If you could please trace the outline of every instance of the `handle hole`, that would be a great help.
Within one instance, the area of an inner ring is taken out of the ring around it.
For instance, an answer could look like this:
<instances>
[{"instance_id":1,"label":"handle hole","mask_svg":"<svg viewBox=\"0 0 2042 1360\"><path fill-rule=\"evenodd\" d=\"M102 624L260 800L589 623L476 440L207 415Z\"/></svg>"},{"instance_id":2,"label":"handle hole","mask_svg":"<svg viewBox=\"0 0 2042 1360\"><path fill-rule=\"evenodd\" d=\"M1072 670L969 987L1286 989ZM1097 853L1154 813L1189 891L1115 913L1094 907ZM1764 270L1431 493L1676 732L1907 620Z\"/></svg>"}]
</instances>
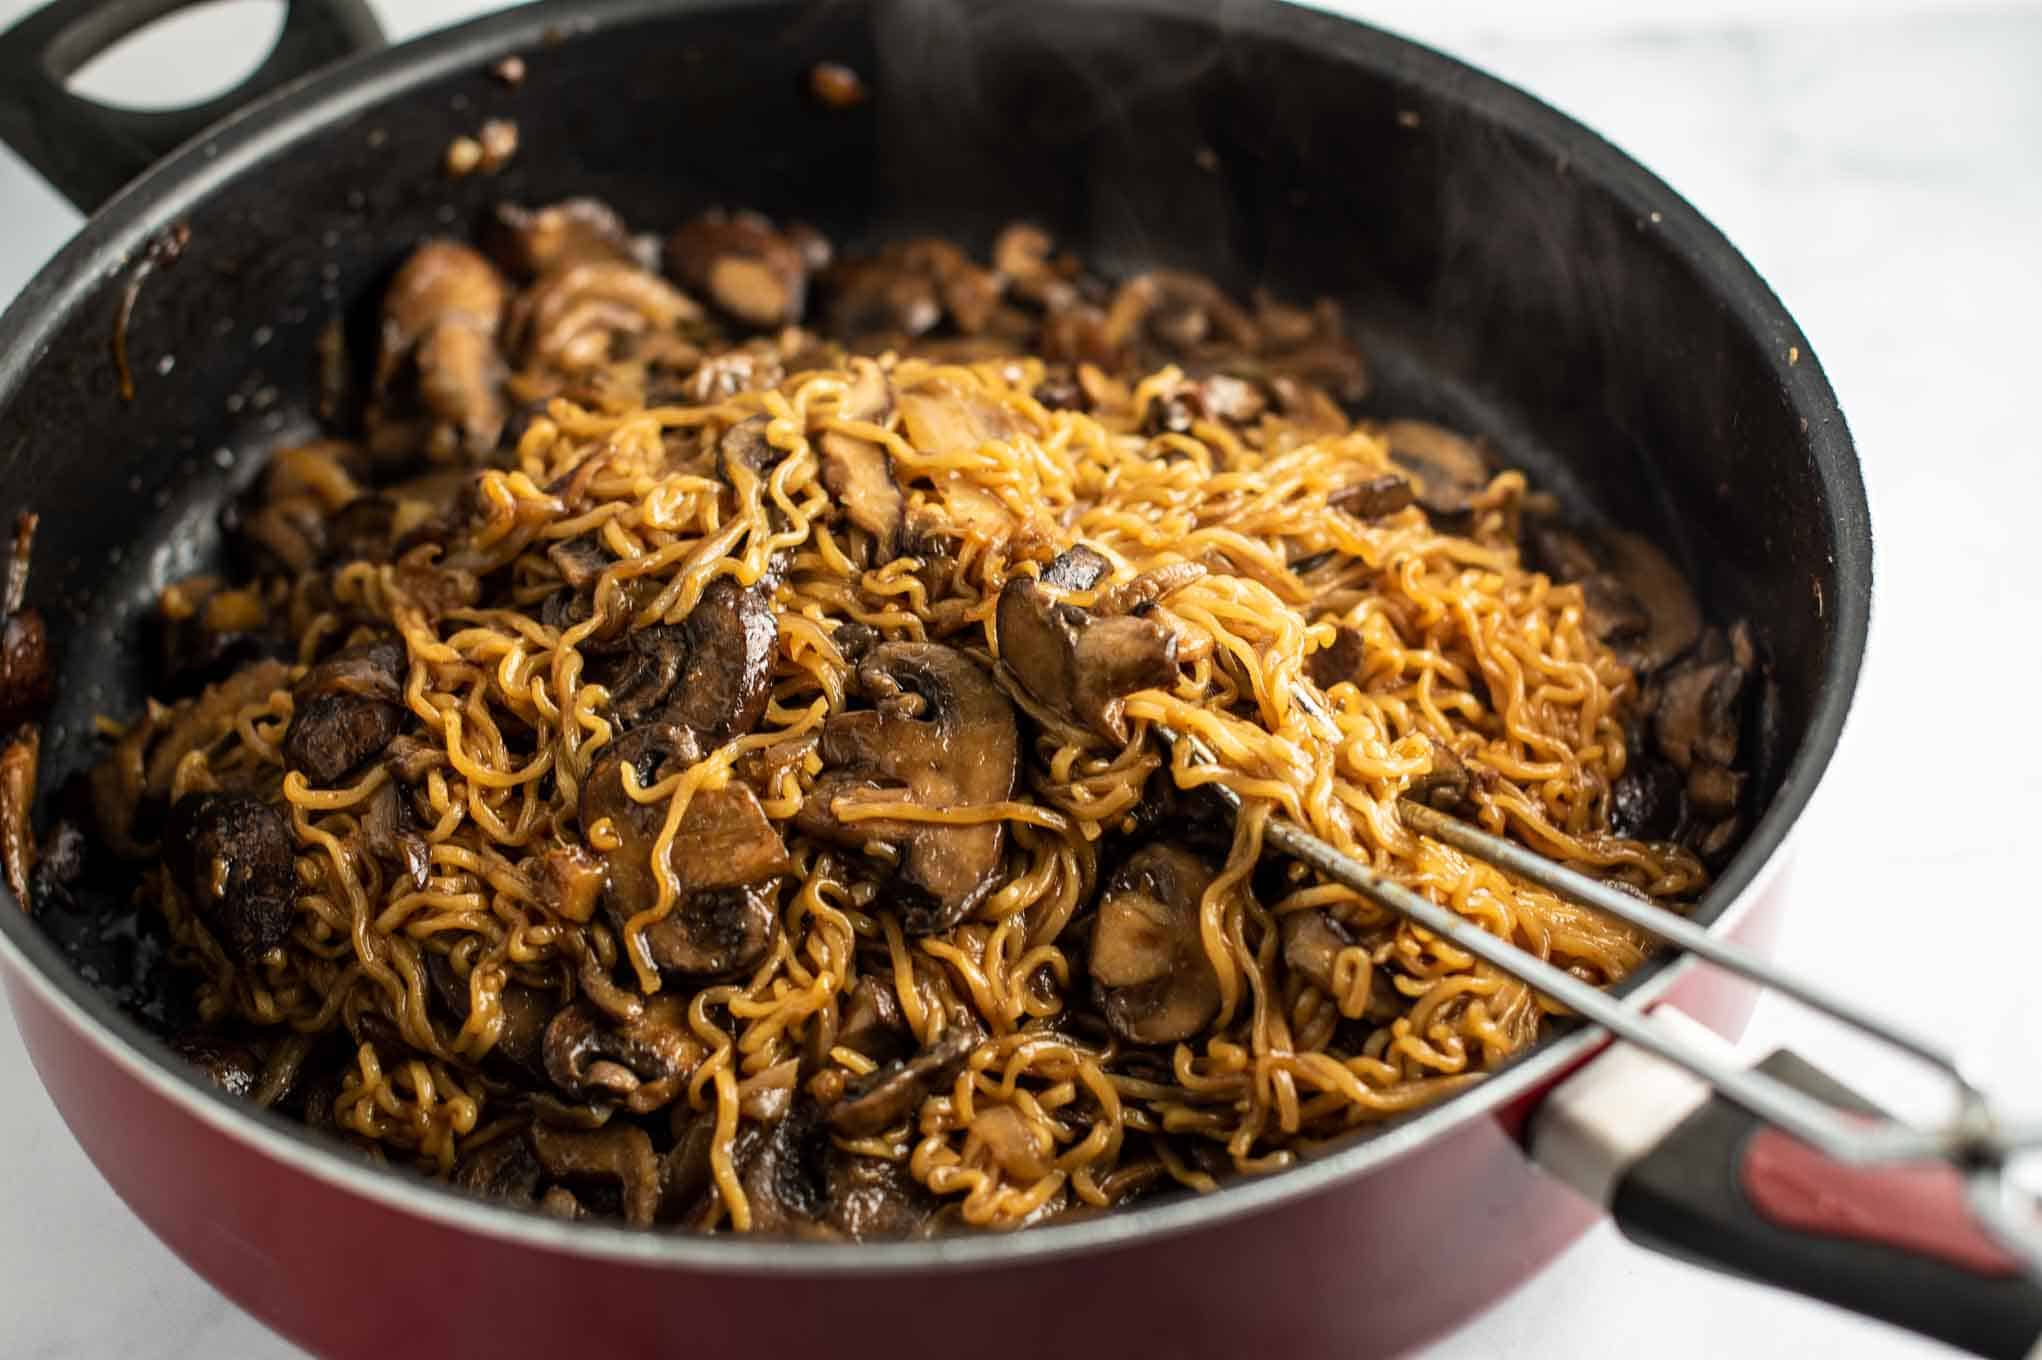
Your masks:
<instances>
[{"instance_id":1,"label":"handle hole","mask_svg":"<svg viewBox=\"0 0 2042 1360\"><path fill-rule=\"evenodd\" d=\"M168 15L130 34L85 64L65 82L69 92L108 106L135 111L164 111L202 104L236 89L259 68L278 42L287 12L283 0L213 0Z\"/></svg>"}]
</instances>

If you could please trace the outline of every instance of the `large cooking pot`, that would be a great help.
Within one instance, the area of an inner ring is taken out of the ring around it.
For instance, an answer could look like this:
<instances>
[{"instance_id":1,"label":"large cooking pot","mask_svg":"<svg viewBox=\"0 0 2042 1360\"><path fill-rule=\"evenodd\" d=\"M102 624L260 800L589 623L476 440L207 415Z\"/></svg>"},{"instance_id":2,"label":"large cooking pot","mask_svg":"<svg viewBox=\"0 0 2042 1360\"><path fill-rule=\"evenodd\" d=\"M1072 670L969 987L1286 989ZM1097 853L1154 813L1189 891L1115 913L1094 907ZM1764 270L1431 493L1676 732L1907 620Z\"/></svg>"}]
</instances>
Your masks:
<instances>
[{"instance_id":1,"label":"large cooking pot","mask_svg":"<svg viewBox=\"0 0 2042 1360\"><path fill-rule=\"evenodd\" d=\"M202 110L138 115L81 103L60 82L94 53L183 0L62 1L0 39L0 134L94 216L0 320L0 506L43 516L32 600L50 622L62 669L42 756L44 789L94 758L92 717L140 705L140 622L158 586L218 553L217 508L254 476L263 449L313 426L319 334L336 315L358 327L392 266L425 234L465 229L493 201L597 194L640 224L670 223L717 201L806 216L845 241L929 230L983 244L1009 218L1040 220L1107 269L1167 262L1246 287L1341 298L1376 375L1375 408L1476 428L1574 503L1647 530L1683 560L1713 617L1751 619L1769 664L1759 806L1748 841L1693 913L1716 929L1762 940L1791 832L1832 755L1859 672L1873 585L1866 503L1845 421L1806 341L1761 279L1701 216L1649 173L1556 111L1453 61L1365 26L1270 2L902 0L810 5L777 0L572 0L504 13L386 51L359 0L292 0L280 46L249 86ZM1594 1207L1531 1164L1522 1136L1550 1091L1604 1042L1589 1029L1557 1036L1465 1094L1267 1179L1026 1234L858 1247L657 1235L522 1215L378 1167L203 1084L132 1016L137 996L88 983L75 964L119 924L42 922L2 909L0 959L19 1025L48 1090L91 1158L148 1226L225 1293L300 1344L331 1354L914 1353L950 1341L983 1356L1101 1347L1167 1354L1361 1354L1400 1350L1451 1325L1530 1273L1593 1221ZM1757 1223L1744 1267L1795 1259L1794 1281L1974 1345L2009 1347L2028 1316L2020 1282L1952 1252L1891 1288L1898 1249L1875 1213L1855 1244L1833 1230ZM1643 968L1625 988L1734 1032L1750 995L1671 958ZM518 121L521 147L502 173L453 181L439 172L447 141L495 115ZM837 111L812 101L803 76L825 58L863 72L873 98ZM521 85L492 78L491 65L515 52L528 63Z\"/></svg>"}]
</instances>

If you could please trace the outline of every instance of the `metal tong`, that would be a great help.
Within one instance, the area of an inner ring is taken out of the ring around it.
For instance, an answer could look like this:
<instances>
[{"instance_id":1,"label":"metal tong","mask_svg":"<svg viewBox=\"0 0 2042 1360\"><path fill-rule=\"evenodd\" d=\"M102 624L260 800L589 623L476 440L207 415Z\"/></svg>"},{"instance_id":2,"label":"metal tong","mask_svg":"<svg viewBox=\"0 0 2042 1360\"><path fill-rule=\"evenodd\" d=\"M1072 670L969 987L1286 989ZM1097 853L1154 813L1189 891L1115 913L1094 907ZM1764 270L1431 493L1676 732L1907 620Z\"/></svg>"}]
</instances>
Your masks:
<instances>
[{"instance_id":1,"label":"metal tong","mask_svg":"<svg viewBox=\"0 0 2042 1360\"><path fill-rule=\"evenodd\" d=\"M1408 797L1397 805L1404 826L1578 903L1605 913L1711 963L1765 986L1905 1053L1943 1075L1955 1089L1955 1111L1942 1123L1926 1126L1892 1116L1877 1122L1847 1114L1763 1072L1727 1061L1629 1002L1580 979L1387 878L1277 812L1265 824L1264 843L1514 977L1617 1036L1696 1076L1733 1104L1841 1162L1859 1167L1940 1160L1964 1175L1969 1206L1982 1228L2020 1259L2032 1277L2042 1278L2042 1221L2031 1198L2006 1175L2008 1163L2024 1150L2042 1145L2042 1125L2004 1119L1942 1043L1907 1029L1716 936L1683 917ZM1237 815L1243 802L1233 789L1216 782L1205 786ZM1202 760L1210 757L1197 740L1162 731L1166 746L1182 741Z\"/></svg>"}]
</instances>

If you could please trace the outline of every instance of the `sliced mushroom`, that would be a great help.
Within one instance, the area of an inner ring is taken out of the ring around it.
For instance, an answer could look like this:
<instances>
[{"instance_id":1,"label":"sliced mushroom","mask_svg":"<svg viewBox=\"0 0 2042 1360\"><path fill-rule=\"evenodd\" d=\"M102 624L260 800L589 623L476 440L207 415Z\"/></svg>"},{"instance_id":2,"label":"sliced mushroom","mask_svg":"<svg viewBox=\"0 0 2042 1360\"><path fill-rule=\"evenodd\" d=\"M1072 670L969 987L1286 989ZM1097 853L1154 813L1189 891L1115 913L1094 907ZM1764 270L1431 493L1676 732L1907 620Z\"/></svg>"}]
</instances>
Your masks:
<instances>
[{"instance_id":1,"label":"sliced mushroom","mask_svg":"<svg viewBox=\"0 0 2042 1360\"><path fill-rule=\"evenodd\" d=\"M257 660L293 656L290 641L273 627L268 608L257 588L228 589L217 576L194 576L174 583L160 592L156 613L158 640L157 674L163 684L158 693L186 694Z\"/></svg>"},{"instance_id":2,"label":"sliced mushroom","mask_svg":"<svg viewBox=\"0 0 2042 1360\"><path fill-rule=\"evenodd\" d=\"M646 1131L621 1123L597 1130L565 1130L542 1123L533 1125L530 1138L538 1160L549 1174L572 1181L588 1181L615 1185L621 1193L622 1217L633 1226L649 1226L654 1222L662 1191L662 1166Z\"/></svg>"},{"instance_id":3,"label":"sliced mushroom","mask_svg":"<svg viewBox=\"0 0 2042 1360\"><path fill-rule=\"evenodd\" d=\"M293 689L296 708L282 744L287 766L300 771L315 785L332 785L383 751L403 727L402 685L406 649L400 642L383 640L352 647L312 668Z\"/></svg>"},{"instance_id":4,"label":"sliced mushroom","mask_svg":"<svg viewBox=\"0 0 2042 1360\"><path fill-rule=\"evenodd\" d=\"M37 866L37 850L30 818L38 777L41 729L26 725L5 741L0 750L0 870L20 909L32 913L38 902L32 892L31 878Z\"/></svg>"},{"instance_id":5,"label":"sliced mushroom","mask_svg":"<svg viewBox=\"0 0 2042 1360\"><path fill-rule=\"evenodd\" d=\"M1475 501L1487 487L1492 477L1491 462L1478 443L1443 427L1418 420L1394 420L1381 429L1393 463L1416 476L1415 501L1430 514L1448 525L1465 523Z\"/></svg>"},{"instance_id":6,"label":"sliced mushroom","mask_svg":"<svg viewBox=\"0 0 2042 1360\"><path fill-rule=\"evenodd\" d=\"M798 1100L788 1114L768 1125L741 1145L738 1172L752 1218L751 1231L814 1236L829 1234L823 1222L829 1206L824 1164L828 1143L812 1103Z\"/></svg>"},{"instance_id":7,"label":"sliced mushroom","mask_svg":"<svg viewBox=\"0 0 2042 1360\"><path fill-rule=\"evenodd\" d=\"M1134 346L1137 360L1144 358L1143 350L1159 351L1162 357L1181 358L1212 340L1252 354L1260 345L1260 335L1251 317L1207 278L1178 271L1160 270L1136 276L1120 287L1107 310L1104 331L1106 342L1116 350Z\"/></svg>"},{"instance_id":8,"label":"sliced mushroom","mask_svg":"<svg viewBox=\"0 0 2042 1360\"><path fill-rule=\"evenodd\" d=\"M545 555L559 572L562 580L570 589L579 590L592 586L598 576L615 562L593 533L551 544Z\"/></svg>"},{"instance_id":9,"label":"sliced mushroom","mask_svg":"<svg viewBox=\"0 0 2042 1360\"><path fill-rule=\"evenodd\" d=\"M1097 586L1111 571L1111 562L1102 554L1085 543L1078 543L1057 555L1041 572L1040 583L1063 592L1087 591Z\"/></svg>"},{"instance_id":10,"label":"sliced mushroom","mask_svg":"<svg viewBox=\"0 0 2042 1360\"><path fill-rule=\"evenodd\" d=\"M1690 772L1698 763L1730 767L1736 763L1743 713L1743 702L1751 672L1719 633L1711 631L1693 654L1668 670L1661 683L1653 730L1658 749L1682 773Z\"/></svg>"},{"instance_id":11,"label":"sliced mushroom","mask_svg":"<svg viewBox=\"0 0 2042 1360\"><path fill-rule=\"evenodd\" d=\"M487 259L466 245L436 239L419 247L399 270L384 296L382 334L375 376L370 439L372 453L388 457L416 450L416 432L392 418L407 376L417 402L430 421L427 453L443 460L459 455L479 457L496 447L507 413L501 389L506 370L496 344L508 292L505 281Z\"/></svg>"},{"instance_id":12,"label":"sliced mushroom","mask_svg":"<svg viewBox=\"0 0 2042 1360\"><path fill-rule=\"evenodd\" d=\"M626 344L642 344L651 336L677 334L682 326L702 321L701 307L660 277L630 262L616 260L568 260L519 295L511 310L507 332L511 349L526 363L577 373L609 363Z\"/></svg>"},{"instance_id":13,"label":"sliced mushroom","mask_svg":"<svg viewBox=\"0 0 2042 1360\"><path fill-rule=\"evenodd\" d=\"M852 1241L895 1240L916 1236L924 1232L941 1204L913 1175L907 1162L846 1151L832 1144L824 1153L826 1223Z\"/></svg>"},{"instance_id":14,"label":"sliced mushroom","mask_svg":"<svg viewBox=\"0 0 2042 1360\"><path fill-rule=\"evenodd\" d=\"M1432 753L1432 764L1427 772L1416 777L1405 790L1405 796L1444 811L1455 811L1467 808L1476 777L1454 750L1444 742L1427 737Z\"/></svg>"},{"instance_id":15,"label":"sliced mushroom","mask_svg":"<svg viewBox=\"0 0 2042 1360\"><path fill-rule=\"evenodd\" d=\"M1353 936L1329 913L1323 910L1303 910L1285 914L1279 921L1284 963L1289 970L1330 996L1335 994L1336 961L1340 952L1354 944Z\"/></svg>"},{"instance_id":16,"label":"sliced mushroom","mask_svg":"<svg viewBox=\"0 0 2042 1360\"><path fill-rule=\"evenodd\" d=\"M1682 817L1683 778L1667 761L1649 752L1637 751L1611 787L1610 831L1618 837L1650 841L1667 841L1677 835Z\"/></svg>"},{"instance_id":17,"label":"sliced mushroom","mask_svg":"<svg viewBox=\"0 0 2042 1360\"><path fill-rule=\"evenodd\" d=\"M644 946L660 971L702 977L742 972L765 957L777 928L777 913L765 885L793 867L781 838L748 786L736 782L694 793L673 840L668 862L682 892L665 917L644 929ZM580 814L585 836L592 833L598 821L607 821L619 844L610 854L606 907L620 927L658 901L660 884L652 861L667 812L666 804L637 802L623 789L622 770L628 762L644 787L657 782L671 759L689 760L693 742L684 729L658 724L628 734L595 765L582 792Z\"/></svg>"},{"instance_id":18,"label":"sliced mushroom","mask_svg":"<svg viewBox=\"0 0 2042 1360\"><path fill-rule=\"evenodd\" d=\"M629 232L621 218L608 206L595 198L578 197L531 209L507 203L495 207L479 234L484 249L511 275L530 281L572 263L603 262L638 263Z\"/></svg>"},{"instance_id":19,"label":"sliced mushroom","mask_svg":"<svg viewBox=\"0 0 2042 1360\"><path fill-rule=\"evenodd\" d=\"M1599 532L1545 515L1527 515L1522 528L1526 557L1557 580L1581 585L1590 630L1643 675L1658 670L1689 649L1702 632L1702 613L1683 576L1662 551L1641 535L1615 530Z\"/></svg>"},{"instance_id":20,"label":"sliced mushroom","mask_svg":"<svg viewBox=\"0 0 2042 1360\"><path fill-rule=\"evenodd\" d=\"M1215 875L1200 857L1169 844L1152 844L1135 853L1113 877L1102 894L1091 942L1089 966L1108 1025L1123 1039L1142 1044L1173 1043L1193 1036L1214 1018L1220 1006L1219 982L1202 946L1199 911L1201 899Z\"/></svg>"},{"instance_id":21,"label":"sliced mushroom","mask_svg":"<svg viewBox=\"0 0 2042 1360\"><path fill-rule=\"evenodd\" d=\"M836 1029L827 1035L821 1023L812 1023L809 1033L809 1066L816 1069L827 1064L829 1049L844 1048L881 1063L902 1057L913 1041L892 986L878 978L864 975L854 984L848 996L841 1001Z\"/></svg>"},{"instance_id":22,"label":"sliced mushroom","mask_svg":"<svg viewBox=\"0 0 2042 1360\"><path fill-rule=\"evenodd\" d=\"M193 793L180 798L171 809L164 840L164 862L172 880L203 923L234 959L252 965L285 940L295 920L297 882L290 825L282 813L269 802L241 794Z\"/></svg>"},{"instance_id":23,"label":"sliced mushroom","mask_svg":"<svg viewBox=\"0 0 2042 1360\"><path fill-rule=\"evenodd\" d=\"M5 617L0 622L0 728L9 729L40 714L52 690L52 668L46 627L39 612L24 603L38 517L23 511L17 517L1 607Z\"/></svg>"},{"instance_id":24,"label":"sliced mushroom","mask_svg":"<svg viewBox=\"0 0 2042 1360\"><path fill-rule=\"evenodd\" d=\"M484 1199L524 1207L534 1204L544 1171L525 1132L514 1132L500 1137L465 1154L456 1168L452 1180L457 1188Z\"/></svg>"},{"instance_id":25,"label":"sliced mushroom","mask_svg":"<svg viewBox=\"0 0 2042 1360\"><path fill-rule=\"evenodd\" d=\"M542 1044L543 1069L554 1084L567 1094L585 1100L617 1100L638 1114L666 1107L677 1096L707 1051L687 1025L687 998L665 995L648 1000L634 1019L617 1020L604 1016L584 998L556 1013L544 1029Z\"/></svg>"},{"instance_id":26,"label":"sliced mushroom","mask_svg":"<svg viewBox=\"0 0 2042 1360\"><path fill-rule=\"evenodd\" d=\"M375 859L394 868L418 890L424 891L429 878L429 848L424 839L411 825L408 807L394 782L385 782L370 795L362 822L363 844Z\"/></svg>"},{"instance_id":27,"label":"sliced mushroom","mask_svg":"<svg viewBox=\"0 0 2042 1360\"><path fill-rule=\"evenodd\" d=\"M822 480L852 524L872 536L881 561L889 560L896 554L905 513L905 500L893 477L890 458L882 445L834 430L825 432L818 441ZM882 424L891 413L893 398L883 370L870 359L855 359L851 364L858 377L837 410L840 420Z\"/></svg>"},{"instance_id":28,"label":"sliced mushroom","mask_svg":"<svg viewBox=\"0 0 2042 1360\"><path fill-rule=\"evenodd\" d=\"M1376 519L1402 510L1414 503L1415 493L1410 482L1396 473L1383 473L1346 485L1328 496L1328 504L1361 519Z\"/></svg>"},{"instance_id":29,"label":"sliced mushroom","mask_svg":"<svg viewBox=\"0 0 2042 1360\"><path fill-rule=\"evenodd\" d=\"M929 1095L936 1093L953 1080L980 1040L976 1034L955 1030L947 1033L928 1049L912 1057L891 1062L850 1082L843 1095L824 1111L826 1122L839 1134L850 1138L872 1137L906 1121Z\"/></svg>"},{"instance_id":30,"label":"sliced mushroom","mask_svg":"<svg viewBox=\"0 0 2042 1360\"><path fill-rule=\"evenodd\" d=\"M744 324L765 330L798 322L806 302L807 265L801 245L780 233L768 219L756 213L713 209L683 224L667 241L664 254L668 270L683 285L709 297L720 310Z\"/></svg>"},{"instance_id":31,"label":"sliced mushroom","mask_svg":"<svg viewBox=\"0 0 2042 1360\"><path fill-rule=\"evenodd\" d=\"M508 979L500 989L496 1003L503 1019L491 1054L533 1075L545 1074L543 1045L548 1026L560 1009L559 997L550 991ZM439 997L453 1015L464 1023L472 1012L472 978L458 974L453 964L441 953L426 954L427 976Z\"/></svg>"},{"instance_id":32,"label":"sliced mushroom","mask_svg":"<svg viewBox=\"0 0 2042 1360\"><path fill-rule=\"evenodd\" d=\"M1031 695L1045 706L1118 742L1128 739L1122 706L1127 695L1142 689L1168 687L1178 675L1178 635L1152 618L1130 615L1106 616L1055 601L1037 580L1014 575L1004 585L997 608L1001 660Z\"/></svg>"},{"instance_id":33,"label":"sliced mushroom","mask_svg":"<svg viewBox=\"0 0 2042 1360\"><path fill-rule=\"evenodd\" d=\"M825 311L826 329L833 335L849 337L865 347L890 346L925 335L946 319L963 335L974 335L984 330L998 305L1002 288L1000 276L983 268L952 243L936 238L919 238L890 244L872 256L840 261L826 274L829 296Z\"/></svg>"},{"instance_id":34,"label":"sliced mushroom","mask_svg":"<svg viewBox=\"0 0 2042 1360\"><path fill-rule=\"evenodd\" d=\"M892 885L903 928L916 935L947 929L975 909L993 889L1003 860L1005 829L1000 822L955 825L890 819L844 820L840 812L861 803L909 801L926 808L950 810L1011 798L1020 765L1018 734L1013 708L989 675L964 654L937 643L888 642L874 648L857 667L856 688L875 708L834 714L825 725L819 749L826 766L796 817L799 828L831 843L857 848L883 848L895 857Z\"/></svg>"},{"instance_id":35,"label":"sliced mushroom","mask_svg":"<svg viewBox=\"0 0 2042 1360\"><path fill-rule=\"evenodd\" d=\"M187 1032L172 1039L169 1046L183 1059L198 1069L220 1089L231 1095L252 1099L262 1079L264 1065L259 1055L249 1045L223 1036L198 1032Z\"/></svg>"},{"instance_id":36,"label":"sliced mushroom","mask_svg":"<svg viewBox=\"0 0 2042 1360\"><path fill-rule=\"evenodd\" d=\"M670 719L690 728L710 743L719 744L756 727L764 712L768 695L771 663L778 644L778 625L769 603L760 590L743 588L727 577L712 583L680 627L685 652L667 711Z\"/></svg>"},{"instance_id":37,"label":"sliced mushroom","mask_svg":"<svg viewBox=\"0 0 2042 1360\"><path fill-rule=\"evenodd\" d=\"M557 917L579 924L591 921L607 885L607 863L603 856L581 844L555 845L534 860L530 874L540 904Z\"/></svg>"},{"instance_id":38,"label":"sliced mushroom","mask_svg":"<svg viewBox=\"0 0 2042 1360\"><path fill-rule=\"evenodd\" d=\"M1362 633L1354 627L1340 624L1333 643L1310 654L1306 660L1306 671L1321 688L1330 690L1334 685L1344 682L1358 682L1366 661L1366 646Z\"/></svg>"}]
</instances>

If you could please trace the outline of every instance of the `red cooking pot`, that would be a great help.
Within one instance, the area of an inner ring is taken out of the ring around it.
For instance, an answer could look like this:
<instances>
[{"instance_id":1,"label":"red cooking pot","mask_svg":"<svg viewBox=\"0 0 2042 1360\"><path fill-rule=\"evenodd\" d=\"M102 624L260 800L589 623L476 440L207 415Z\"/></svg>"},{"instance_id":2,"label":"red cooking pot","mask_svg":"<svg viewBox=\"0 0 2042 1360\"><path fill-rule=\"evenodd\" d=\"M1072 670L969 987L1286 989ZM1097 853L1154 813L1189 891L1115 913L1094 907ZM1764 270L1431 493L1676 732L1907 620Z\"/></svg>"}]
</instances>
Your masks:
<instances>
[{"instance_id":1,"label":"red cooking pot","mask_svg":"<svg viewBox=\"0 0 2042 1360\"><path fill-rule=\"evenodd\" d=\"M914 230L984 243L1008 219L1034 218L1108 269L1170 263L1245 288L1339 297L1375 374L1374 408L1475 429L1581 509L1649 530L1682 560L1713 617L1749 619L1766 658L1748 839L1692 916L1759 944L1778 905L1785 845L1833 752L1858 677L1873 583L1866 503L1847 429L1810 347L1761 280L1705 220L1650 174L1554 110L1453 61L1365 26L1274 3L703 0L545 3L383 50L359 0L292 0L279 48L249 86L200 111L145 115L88 105L62 91L69 71L181 0L62 1L0 38L0 134L93 217L0 320L0 503L43 516L32 602L50 623L61 676L42 744L45 789L94 760L93 715L138 708L145 676L136 641L155 590L218 554L217 509L255 475L261 451L315 427L319 336L334 319L356 330L387 272L421 236L466 227L492 202L597 194L634 222L673 222L716 201L807 217L849 243ZM0 912L0 968L37 1070L82 1146L139 1217L222 1291L301 1345L335 1355L727 1353L877 1355L961 1346L980 1356L1107 1348L1185 1354L1383 1354L1434 1336L1528 1275L1592 1222L1597 1207L1534 1166L1526 1145L1555 1089L1605 1042L1589 1028L1557 1035L1467 1092L1262 1179L1021 1234L858 1246L685 1237L549 1219L463 1198L219 1093L174 1059L150 1030L152 960L120 917ZM2013 1353L2042 1329L2042 1302L1936 1184L1910 1219L1955 1224L1937 1247L1859 1184L1851 1223L1768 1212L1763 1195L1709 1199L1738 1173L1750 1129L1695 1143L1708 1105L1599 1168L1635 1231L1990 1351ZM1671 957L1643 967L1622 990L1735 1032L1750 995ZM492 116L516 120L522 146L501 174L451 181L438 172L447 141ZM804 77L822 59L860 70L872 97L849 110L817 105ZM489 74L510 53L528 68L516 86Z\"/></svg>"}]
</instances>

